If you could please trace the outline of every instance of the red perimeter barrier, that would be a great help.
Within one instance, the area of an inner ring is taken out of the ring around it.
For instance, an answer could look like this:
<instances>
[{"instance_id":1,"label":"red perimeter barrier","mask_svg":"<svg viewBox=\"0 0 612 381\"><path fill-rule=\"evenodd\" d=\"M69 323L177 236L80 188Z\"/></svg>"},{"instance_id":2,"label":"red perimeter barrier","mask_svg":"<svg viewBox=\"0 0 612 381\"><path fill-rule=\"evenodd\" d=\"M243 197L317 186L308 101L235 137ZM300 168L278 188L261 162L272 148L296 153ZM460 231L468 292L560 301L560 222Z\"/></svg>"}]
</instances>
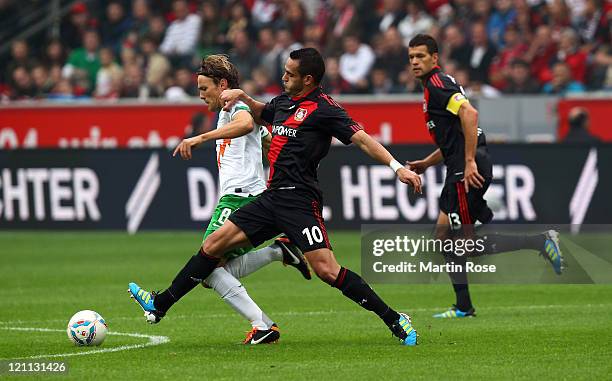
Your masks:
<instances>
[{"instance_id":1,"label":"red perimeter barrier","mask_svg":"<svg viewBox=\"0 0 612 381\"><path fill-rule=\"evenodd\" d=\"M30 148L75 148L79 147L92 148L155 147L165 146L172 147L182 138L189 127L193 116L197 112L208 112L205 105L192 104L184 105L147 105L30 105L0 108L0 149L25 147ZM424 121L420 102L404 102L356 103L342 102L348 113L370 133L386 144L397 143L431 143Z\"/></svg>"}]
</instances>

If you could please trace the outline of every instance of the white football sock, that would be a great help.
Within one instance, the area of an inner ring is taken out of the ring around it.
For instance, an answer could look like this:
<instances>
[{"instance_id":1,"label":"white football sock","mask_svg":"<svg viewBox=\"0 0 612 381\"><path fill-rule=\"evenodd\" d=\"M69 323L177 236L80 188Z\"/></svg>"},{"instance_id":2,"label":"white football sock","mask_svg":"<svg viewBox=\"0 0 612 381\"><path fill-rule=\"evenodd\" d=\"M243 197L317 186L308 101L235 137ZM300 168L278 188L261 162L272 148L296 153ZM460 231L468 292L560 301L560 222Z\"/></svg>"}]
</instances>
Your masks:
<instances>
[{"instance_id":1,"label":"white football sock","mask_svg":"<svg viewBox=\"0 0 612 381\"><path fill-rule=\"evenodd\" d=\"M269 329L272 323L270 319L263 312L255 302L251 299L246 290L238 280L223 268L219 267L214 270L205 281L211 287L220 295L222 299L236 311L250 322L253 328L265 330Z\"/></svg>"},{"instance_id":2,"label":"white football sock","mask_svg":"<svg viewBox=\"0 0 612 381\"><path fill-rule=\"evenodd\" d=\"M240 279L249 275L268 264L275 261L283 261L283 256L281 248L275 244L270 245L261 249L252 251L231 260L225 264L224 268L232 275L238 279Z\"/></svg>"}]
</instances>

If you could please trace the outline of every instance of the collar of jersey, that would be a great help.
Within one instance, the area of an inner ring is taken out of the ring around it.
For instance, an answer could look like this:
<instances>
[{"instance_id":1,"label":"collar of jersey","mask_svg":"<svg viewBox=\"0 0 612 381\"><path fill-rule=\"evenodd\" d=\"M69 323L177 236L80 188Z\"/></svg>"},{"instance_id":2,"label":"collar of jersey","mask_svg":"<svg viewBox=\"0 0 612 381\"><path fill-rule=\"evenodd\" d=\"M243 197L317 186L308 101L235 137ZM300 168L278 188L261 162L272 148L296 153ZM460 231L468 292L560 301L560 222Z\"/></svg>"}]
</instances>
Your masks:
<instances>
[{"instance_id":1,"label":"collar of jersey","mask_svg":"<svg viewBox=\"0 0 612 381\"><path fill-rule=\"evenodd\" d=\"M427 75L424 82L423 82L424 84L427 83L432 75L436 73L441 71L441 69L439 65L437 65L432 68L432 69Z\"/></svg>"},{"instance_id":2,"label":"collar of jersey","mask_svg":"<svg viewBox=\"0 0 612 381\"><path fill-rule=\"evenodd\" d=\"M301 96L297 97L290 97L292 101L297 101L305 98L314 93L315 91L320 89L321 88L317 86L307 93Z\"/></svg>"}]
</instances>

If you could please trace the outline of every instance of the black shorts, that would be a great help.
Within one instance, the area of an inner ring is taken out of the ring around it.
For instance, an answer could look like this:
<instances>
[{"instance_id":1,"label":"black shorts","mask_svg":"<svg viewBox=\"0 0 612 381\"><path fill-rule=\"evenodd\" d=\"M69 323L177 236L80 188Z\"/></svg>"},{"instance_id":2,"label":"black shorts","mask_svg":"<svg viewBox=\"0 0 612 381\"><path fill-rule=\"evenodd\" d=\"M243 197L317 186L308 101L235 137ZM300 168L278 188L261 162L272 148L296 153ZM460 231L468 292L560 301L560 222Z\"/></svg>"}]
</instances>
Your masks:
<instances>
[{"instance_id":1,"label":"black shorts","mask_svg":"<svg viewBox=\"0 0 612 381\"><path fill-rule=\"evenodd\" d=\"M463 225L470 225L478 221L484 224L489 222L493 219L493 214L486 201L483 197L491 182L491 179L485 177L485 183L481 189L471 188L466 194L464 182L462 181L453 182L447 181L444 186L439 200L440 210L448 215L452 230L456 230Z\"/></svg>"},{"instance_id":2,"label":"black shorts","mask_svg":"<svg viewBox=\"0 0 612 381\"><path fill-rule=\"evenodd\" d=\"M322 207L320 201L309 192L295 189L289 190L266 190L254 201L242 207L232 214L229 219L245 233L252 245L256 247L262 243L282 233L286 234L288 238L304 252L325 248L331 249L322 214Z\"/></svg>"}]
</instances>

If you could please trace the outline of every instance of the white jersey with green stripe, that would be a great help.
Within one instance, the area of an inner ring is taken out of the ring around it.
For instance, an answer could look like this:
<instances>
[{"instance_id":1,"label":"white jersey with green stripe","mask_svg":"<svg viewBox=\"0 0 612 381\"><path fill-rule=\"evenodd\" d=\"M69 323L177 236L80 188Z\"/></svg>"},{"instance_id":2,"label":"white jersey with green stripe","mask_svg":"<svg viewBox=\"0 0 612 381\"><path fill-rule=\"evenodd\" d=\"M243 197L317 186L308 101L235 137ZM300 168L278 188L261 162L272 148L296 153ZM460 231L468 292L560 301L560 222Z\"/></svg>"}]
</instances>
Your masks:
<instances>
[{"instance_id":1,"label":"white jersey with green stripe","mask_svg":"<svg viewBox=\"0 0 612 381\"><path fill-rule=\"evenodd\" d=\"M219 170L220 197L227 194L244 195L258 195L266 189L265 177L262 160L262 138L269 134L268 130L263 126L255 125L255 129L246 135L237 138L216 140L217 161ZM217 128L220 128L232 121L236 114L242 112L250 112L249 106L239 100L229 111L220 111Z\"/></svg>"}]
</instances>

